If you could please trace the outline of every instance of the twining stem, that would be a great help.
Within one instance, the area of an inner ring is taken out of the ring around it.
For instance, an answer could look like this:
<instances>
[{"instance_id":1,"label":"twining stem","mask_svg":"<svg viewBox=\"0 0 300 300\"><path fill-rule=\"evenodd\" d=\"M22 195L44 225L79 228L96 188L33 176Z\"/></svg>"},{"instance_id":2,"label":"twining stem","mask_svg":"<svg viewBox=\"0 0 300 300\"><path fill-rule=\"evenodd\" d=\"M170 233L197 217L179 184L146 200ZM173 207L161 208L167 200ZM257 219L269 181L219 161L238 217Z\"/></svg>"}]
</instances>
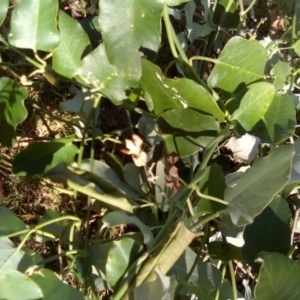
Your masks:
<instances>
[{"instance_id":1,"label":"twining stem","mask_svg":"<svg viewBox=\"0 0 300 300\"><path fill-rule=\"evenodd\" d=\"M198 196L202 198L217 202L227 206L228 204L227 202L221 199L211 196L201 193L200 189L198 188L200 187L196 187L195 190Z\"/></svg>"}]
</instances>

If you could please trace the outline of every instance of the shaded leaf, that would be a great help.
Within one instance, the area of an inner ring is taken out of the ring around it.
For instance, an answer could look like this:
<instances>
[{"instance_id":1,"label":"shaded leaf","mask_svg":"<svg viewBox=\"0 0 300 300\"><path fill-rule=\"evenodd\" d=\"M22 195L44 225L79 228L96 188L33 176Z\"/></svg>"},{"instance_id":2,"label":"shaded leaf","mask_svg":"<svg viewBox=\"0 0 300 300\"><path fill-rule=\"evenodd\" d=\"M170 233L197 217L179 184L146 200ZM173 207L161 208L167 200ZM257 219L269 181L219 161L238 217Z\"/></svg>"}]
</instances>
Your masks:
<instances>
[{"instance_id":1,"label":"shaded leaf","mask_svg":"<svg viewBox=\"0 0 300 300\"><path fill-rule=\"evenodd\" d=\"M292 69L291 69L290 65L286 62L279 60L273 68L271 72L271 73L275 78L273 84L275 88L275 90L279 90L282 89L285 83L287 78L290 74Z\"/></svg>"},{"instance_id":2,"label":"shaded leaf","mask_svg":"<svg viewBox=\"0 0 300 300\"><path fill-rule=\"evenodd\" d=\"M40 288L43 294L42 300L55 300L59 299L70 300L84 300L84 295L80 291L76 289L72 286L64 282L52 271L48 269L44 269L32 275L31 278Z\"/></svg>"},{"instance_id":3,"label":"shaded leaf","mask_svg":"<svg viewBox=\"0 0 300 300\"><path fill-rule=\"evenodd\" d=\"M174 276L170 277L169 276L165 276L160 272L159 267L155 269L156 276L155 280L150 282L145 283L137 287L134 291L134 298L135 300L144 299L153 299L172 300L174 299L175 287L176 289L177 282Z\"/></svg>"},{"instance_id":4,"label":"shaded leaf","mask_svg":"<svg viewBox=\"0 0 300 300\"><path fill-rule=\"evenodd\" d=\"M144 237L144 243L147 245L153 241L153 235L149 227L147 226L142 222L135 216L130 216L125 213L126 212L120 211L117 211L106 214L102 219L103 225L102 224L101 230L107 227L112 227L124 224L133 224L137 226L141 231Z\"/></svg>"},{"instance_id":5,"label":"shaded leaf","mask_svg":"<svg viewBox=\"0 0 300 300\"><path fill-rule=\"evenodd\" d=\"M1 26L6 16L8 10L9 4L9 0L2 0L0 3L0 26Z\"/></svg>"},{"instance_id":6,"label":"shaded leaf","mask_svg":"<svg viewBox=\"0 0 300 300\"><path fill-rule=\"evenodd\" d=\"M0 206L0 236L5 235L16 232L27 228L26 224L13 213L13 211L8 208L4 206Z\"/></svg>"},{"instance_id":7,"label":"shaded leaf","mask_svg":"<svg viewBox=\"0 0 300 300\"><path fill-rule=\"evenodd\" d=\"M209 243L207 246L208 251L211 258L216 259L227 262L231 260L237 260L241 261L242 259L241 252L241 248L235 246L229 243L224 242L220 241L214 241L216 242Z\"/></svg>"},{"instance_id":8,"label":"shaded leaf","mask_svg":"<svg viewBox=\"0 0 300 300\"><path fill-rule=\"evenodd\" d=\"M289 180L291 171L291 164L294 151L294 146L291 145L287 146L282 146L271 151L268 156L257 159L252 166L241 178L234 187L228 187L225 192L225 200L229 203L228 207L231 219L236 226L243 226L252 223L255 217L260 214L265 207L270 203L275 195L279 193Z\"/></svg>"},{"instance_id":9,"label":"shaded leaf","mask_svg":"<svg viewBox=\"0 0 300 300\"><path fill-rule=\"evenodd\" d=\"M15 131L16 126L24 120L27 116L27 111L24 105L24 100L27 98L28 94L27 90L22 87L15 81L7 77L1 77L0 80L0 126L1 130L0 137L0 143L3 146L10 147L15 144L16 140Z\"/></svg>"},{"instance_id":10,"label":"shaded leaf","mask_svg":"<svg viewBox=\"0 0 300 300\"><path fill-rule=\"evenodd\" d=\"M209 77L208 82L211 87L216 88L216 87L228 92L234 92L237 88L241 88L248 84L264 77L264 69L267 59L267 50L256 40L246 40L240 37L232 37L225 46L218 59L216 62L215 66Z\"/></svg>"},{"instance_id":11,"label":"shaded leaf","mask_svg":"<svg viewBox=\"0 0 300 300\"><path fill-rule=\"evenodd\" d=\"M257 273L259 269L259 265L254 262L256 257L259 252L264 251L281 253L287 255L290 249L290 235L291 237L290 224L291 212L287 202L278 195L270 204L270 205L263 210L262 213L255 218L253 223L246 226L244 233L245 244L242 248L242 254L243 258L252 268Z\"/></svg>"},{"instance_id":12,"label":"shaded leaf","mask_svg":"<svg viewBox=\"0 0 300 300\"><path fill-rule=\"evenodd\" d=\"M20 48L27 48L35 50L48 51L48 52L53 51L59 42L59 33L57 29L58 2L51 0L33 0L31 1L17 1L14 8L12 16L11 25L9 36L9 42L14 46Z\"/></svg>"},{"instance_id":13,"label":"shaded leaf","mask_svg":"<svg viewBox=\"0 0 300 300\"><path fill-rule=\"evenodd\" d=\"M238 109L234 111L232 115L232 119L238 121L243 127L247 131L251 130L254 125L262 118L269 108L271 104L275 94L275 90L273 85L269 83L265 82L258 82L260 83L255 83L249 86L249 90L246 92L241 101Z\"/></svg>"},{"instance_id":14,"label":"shaded leaf","mask_svg":"<svg viewBox=\"0 0 300 300\"><path fill-rule=\"evenodd\" d=\"M292 136L294 132L296 123L296 115L294 106L293 101L289 95L285 94L276 93L274 98L269 108L265 114L260 121L256 124L252 130L253 133L261 138L263 142L268 143L273 143L275 144L283 142L286 139Z\"/></svg>"},{"instance_id":15,"label":"shaded leaf","mask_svg":"<svg viewBox=\"0 0 300 300\"><path fill-rule=\"evenodd\" d=\"M5 237L0 237L0 276L6 273L7 271L12 270L17 270L21 272L24 272L30 266L31 262L31 260L29 256L22 250L17 250L16 246L7 238Z\"/></svg>"},{"instance_id":16,"label":"shaded leaf","mask_svg":"<svg viewBox=\"0 0 300 300\"><path fill-rule=\"evenodd\" d=\"M70 139L57 139L52 142L36 142L31 144L24 150L17 155L13 163L13 171L16 175L21 176L30 176L35 175L44 174L52 169L58 165L62 163L68 165L72 163L76 154L78 150L76 146L72 144Z\"/></svg>"},{"instance_id":17,"label":"shaded leaf","mask_svg":"<svg viewBox=\"0 0 300 300\"><path fill-rule=\"evenodd\" d=\"M124 180L127 182L125 183L127 183L133 187L136 191L142 195L145 195L145 193L143 189L143 184L144 182L141 173L141 169L134 164L132 163L128 163L124 166L123 171Z\"/></svg>"},{"instance_id":18,"label":"shaded leaf","mask_svg":"<svg viewBox=\"0 0 300 300\"><path fill-rule=\"evenodd\" d=\"M78 22L69 16L65 12L61 11L59 13L58 24L60 32L60 39L59 43L57 47L53 52L52 62L52 66L55 72L67 78L72 78L80 66L81 62L81 57L84 51L89 45L89 41L88 37Z\"/></svg>"},{"instance_id":19,"label":"shaded leaf","mask_svg":"<svg viewBox=\"0 0 300 300\"><path fill-rule=\"evenodd\" d=\"M40 299L44 299L42 291L40 288L30 277L15 270L8 270L4 275L0 276L0 286L1 296L0 294L1 299L16 300L20 299L25 300Z\"/></svg>"},{"instance_id":20,"label":"shaded leaf","mask_svg":"<svg viewBox=\"0 0 300 300\"><path fill-rule=\"evenodd\" d=\"M284 300L298 300L300 297L299 280L300 282L300 266L298 261L294 261L283 255L278 253L260 252L258 262L262 263L262 265L256 286L254 292L254 299L257 300L273 299Z\"/></svg>"}]
</instances>

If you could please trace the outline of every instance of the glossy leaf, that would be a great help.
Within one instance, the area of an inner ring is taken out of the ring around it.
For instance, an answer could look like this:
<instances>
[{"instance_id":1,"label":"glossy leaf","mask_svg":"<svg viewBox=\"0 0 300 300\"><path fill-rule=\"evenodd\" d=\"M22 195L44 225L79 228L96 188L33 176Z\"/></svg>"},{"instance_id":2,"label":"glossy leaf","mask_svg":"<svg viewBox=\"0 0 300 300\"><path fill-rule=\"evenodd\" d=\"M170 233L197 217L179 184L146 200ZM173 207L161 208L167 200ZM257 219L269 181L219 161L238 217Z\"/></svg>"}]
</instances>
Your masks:
<instances>
[{"instance_id":1,"label":"glossy leaf","mask_svg":"<svg viewBox=\"0 0 300 300\"><path fill-rule=\"evenodd\" d=\"M0 237L0 276L1 276L10 270L17 270L21 272L24 272L30 266L31 262L31 258L22 250L18 250L12 241L8 238L4 237Z\"/></svg>"},{"instance_id":2,"label":"glossy leaf","mask_svg":"<svg viewBox=\"0 0 300 300\"><path fill-rule=\"evenodd\" d=\"M298 300L300 297L299 280L300 282L300 266L298 261L294 261L290 259L284 255L278 253L260 252L258 262L262 263L262 265L257 284L254 291L254 299L257 300L273 299L284 300L288 299L291 300Z\"/></svg>"},{"instance_id":3,"label":"glossy leaf","mask_svg":"<svg viewBox=\"0 0 300 300\"><path fill-rule=\"evenodd\" d=\"M1 77L0 80L0 126L1 130L0 137L0 144L3 146L10 147L16 143L15 129L17 125L23 121L27 116L27 111L24 105L24 100L27 98L28 94L27 90L22 87L15 81L7 77Z\"/></svg>"},{"instance_id":4,"label":"glossy leaf","mask_svg":"<svg viewBox=\"0 0 300 300\"><path fill-rule=\"evenodd\" d=\"M153 241L153 236L152 232L148 226L147 226L140 220L135 216L130 216L125 213L126 212L120 211L114 211L116 212L111 212L107 214L102 218L102 222L103 224L101 228L101 230L108 227L112 227L124 224L133 224L137 226L141 231L143 235L144 239L144 243L147 245Z\"/></svg>"},{"instance_id":5,"label":"glossy leaf","mask_svg":"<svg viewBox=\"0 0 300 300\"><path fill-rule=\"evenodd\" d=\"M246 92L241 101L238 109L233 113L232 118L233 120L237 120L244 128L247 131L251 130L254 125L262 118L269 108L271 104L275 94L275 90L273 85L269 83L265 82L253 83L255 84L250 85L249 90Z\"/></svg>"},{"instance_id":6,"label":"glossy leaf","mask_svg":"<svg viewBox=\"0 0 300 300\"><path fill-rule=\"evenodd\" d=\"M242 254L243 258L252 268L257 273L259 269L259 264L255 263L255 259L259 252L264 251L281 253L287 255L290 249L290 238L291 234L290 225L291 212L287 202L278 195L263 211L262 213L255 218L253 223L246 226L244 233L245 244L242 248Z\"/></svg>"},{"instance_id":7,"label":"glossy leaf","mask_svg":"<svg viewBox=\"0 0 300 300\"><path fill-rule=\"evenodd\" d=\"M137 287L134 291L134 298L135 300L144 299L154 299L173 300L174 298L175 289L177 285L177 282L174 276L171 277L163 275L160 270L156 267L155 274L156 272L156 277L154 281L148 282L141 285Z\"/></svg>"},{"instance_id":8,"label":"glossy leaf","mask_svg":"<svg viewBox=\"0 0 300 300\"><path fill-rule=\"evenodd\" d=\"M4 275L0 276L0 283L1 299L17 300L18 299L28 300L37 299L44 299L42 291L40 288L30 277L15 270L8 270Z\"/></svg>"},{"instance_id":9,"label":"glossy leaf","mask_svg":"<svg viewBox=\"0 0 300 300\"><path fill-rule=\"evenodd\" d=\"M13 171L16 175L21 176L30 176L35 175L44 174L49 171L55 167L59 164L63 163L68 165L72 163L76 154L78 150L77 147L72 144L70 139L57 139L52 142L38 142L30 144L28 147L17 155L13 163Z\"/></svg>"},{"instance_id":10,"label":"glossy leaf","mask_svg":"<svg viewBox=\"0 0 300 300\"><path fill-rule=\"evenodd\" d=\"M164 119L168 124L176 130L181 130L189 132L199 132L207 130L218 131L219 125L213 117L207 116L199 113L193 110L186 108L179 108L177 109L171 109L161 114L160 117Z\"/></svg>"},{"instance_id":11,"label":"glossy leaf","mask_svg":"<svg viewBox=\"0 0 300 300\"><path fill-rule=\"evenodd\" d=\"M54 300L58 299L73 300L84 300L84 295L80 291L76 289L72 286L67 283L62 281L54 272L48 269L43 269L38 272L32 275L31 278L39 287L42 291L43 295L42 300Z\"/></svg>"},{"instance_id":12,"label":"glossy leaf","mask_svg":"<svg viewBox=\"0 0 300 300\"><path fill-rule=\"evenodd\" d=\"M4 206L0 206L0 236L10 234L27 228L26 224L13 213L13 211L8 208Z\"/></svg>"},{"instance_id":13,"label":"glossy leaf","mask_svg":"<svg viewBox=\"0 0 300 300\"><path fill-rule=\"evenodd\" d=\"M252 130L253 133L261 138L263 142L268 143L272 143L276 144L282 142L293 135L295 129L296 121L296 116L293 101L289 95L285 94L284 95L277 93L274 98L269 108L265 114L260 121L256 124Z\"/></svg>"},{"instance_id":14,"label":"glossy leaf","mask_svg":"<svg viewBox=\"0 0 300 300\"><path fill-rule=\"evenodd\" d=\"M233 37L225 46L218 59L213 70L210 75L208 81L209 85L214 88L219 88L228 92L233 92L237 89L241 89L250 83L263 78L264 76L264 69L267 59L267 50L256 40L246 40L240 37Z\"/></svg>"},{"instance_id":15,"label":"glossy leaf","mask_svg":"<svg viewBox=\"0 0 300 300\"><path fill-rule=\"evenodd\" d=\"M0 26L1 26L6 16L8 10L9 4L9 0L2 0L0 3Z\"/></svg>"},{"instance_id":16,"label":"glossy leaf","mask_svg":"<svg viewBox=\"0 0 300 300\"><path fill-rule=\"evenodd\" d=\"M143 75L141 81L143 88L149 93L154 105L154 113L158 115L166 110L174 108L192 108L201 112L214 116L220 122L224 120L224 113L221 111L216 102L208 91L200 85L191 80L183 78L175 80L165 78L160 69L160 68L148 61L143 59L142 61L143 71ZM164 98L164 101L160 100Z\"/></svg>"},{"instance_id":17,"label":"glossy leaf","mask_svg":"<svg viewBox=\"0 0 300 300\"><path fill-rule=\"evenodd\" d=\"M265 207L269 204L277 193L279 193L289 180L290 176L292 159L294 152L294 147L290 145L288 146L282 146L271 151L268 156L257 159L252 166L241 178L234 187L228 187L225 191L225 200L229 203L228 207L231 219L235 225L240 226L251 224L256 216L260 214Z\"/></svg>"},{"instance_id":18,"label":"glossy leaf","mask_svg":"<svg viewBox=\"0 0 300 300\"><path fill-rule=\"evenodd\" d=\"M94 87L98 89L111 100L118 105L123 99L124 101L127 97L125 91L135 84L135 81L129 79L129 77L124 78L120 77L119 69L116 67L111 65L108 60L106 52L103 43L92 52L85 56L80 67L77 72L78 75L83 78L83 80Z\"/></svg>"},{"instance_id":19,"label":"glossy leaf","mask_svg":"<svg viewBox=\"0 0 300 300\"><path fill-rule=\"evenodd\" d=\"M120 75L130 79L139 80L141 76L141 53L137 51L142 47L155 51L157 51L160 44L161 28L161 21L160 21L164 3L159 0L144 0L143 2L136 0L113 1L109 0L102 0L100 6L99 21L106 51L109 62L116 67Z\"/></svg>"},{"instance_id":20,"label":"glossy leaf","mask_svg":"<svg viewBox=\"0 0 300 300\"><path fill-rule=\"evenodd\" d=\"M88 36L86 34L79 23L64 12L60 10L58 24L60 32L60 40L57 48L54 50L52 60L52 66L55 72L67 78L72 78L75 74L81 64L81 58L85 49L90 45Z\"/></svg>"},{"instance_id":21,"label":"glossy leaf","mask_svg":"<svg viewBox=\"0 0 300 300\"><path fill-rule=\"evenodd\" d=\"M57 29L58 2L51 0L31 0L33 1L24 0L22 1L17 1L13 11L11 23L11 29L9 35L9 42L14 46L20 48L27 48L35 50L47 51L49 52L53 51L59 42L59 33Z\"/></svg>"}]
</instances>

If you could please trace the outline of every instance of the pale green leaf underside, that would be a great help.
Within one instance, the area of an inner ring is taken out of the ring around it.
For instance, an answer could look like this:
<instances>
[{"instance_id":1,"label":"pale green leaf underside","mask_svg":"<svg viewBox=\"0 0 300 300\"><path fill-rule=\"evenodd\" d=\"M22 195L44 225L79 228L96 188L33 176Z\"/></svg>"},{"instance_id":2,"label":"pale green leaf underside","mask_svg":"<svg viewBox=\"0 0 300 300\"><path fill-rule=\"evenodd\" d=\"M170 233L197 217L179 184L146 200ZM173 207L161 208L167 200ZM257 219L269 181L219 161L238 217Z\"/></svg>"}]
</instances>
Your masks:
<instances>
[{"instance_id":1,"label":"pale green leaf underside","mask_svg":"<svg viewBox=\"0 0 300 300\"><path fill-rule=\"evenodd\" d=\"M6 14L8 10L9 4L9 0L1 0L0 5L0 27L3 22L6 16Z\"/></svg>"}]
</instances>

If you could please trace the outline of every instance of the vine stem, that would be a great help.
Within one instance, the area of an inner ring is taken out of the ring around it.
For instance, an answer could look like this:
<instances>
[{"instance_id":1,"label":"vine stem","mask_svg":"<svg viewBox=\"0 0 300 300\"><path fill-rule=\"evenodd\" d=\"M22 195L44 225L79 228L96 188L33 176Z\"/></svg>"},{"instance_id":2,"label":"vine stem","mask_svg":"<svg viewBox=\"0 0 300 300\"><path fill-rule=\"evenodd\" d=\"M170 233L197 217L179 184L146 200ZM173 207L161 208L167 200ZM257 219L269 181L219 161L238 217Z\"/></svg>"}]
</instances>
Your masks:
<instances>
[{"instance_id":1,"label":"vine stem","mask_svg":"<svg viewBox=\"0 0 300 300\"><path fill-rule=\"evenodd\" d=\"M236 283L235 276L234 272L233 265L232 261L229 261L228 264L230 272L232 287L233 296L233 300L237 300L237 292Z\"/></svg>"}]
</instances>

